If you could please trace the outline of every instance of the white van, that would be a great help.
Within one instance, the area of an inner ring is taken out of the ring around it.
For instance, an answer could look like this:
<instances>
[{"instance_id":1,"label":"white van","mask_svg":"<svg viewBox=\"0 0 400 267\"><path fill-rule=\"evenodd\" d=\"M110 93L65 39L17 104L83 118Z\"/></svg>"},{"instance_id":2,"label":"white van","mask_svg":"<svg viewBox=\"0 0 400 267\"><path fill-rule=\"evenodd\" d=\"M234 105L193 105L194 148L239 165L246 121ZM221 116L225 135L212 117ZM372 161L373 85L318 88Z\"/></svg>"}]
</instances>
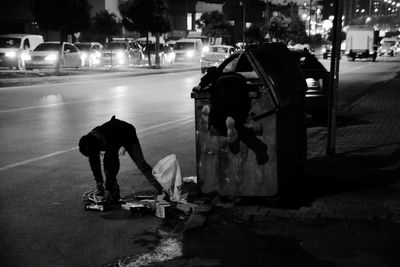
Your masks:
<instances>
[{"instance_id":1,"label":"white van","mask_svg":"<svg viewBox=\"0 0 400 267\"><path fill-rule=\"evenodd\" d=\"M42 35L20 34L4 34L0 36L0 66L13 68L14 67L20 70L25 69L25 59L33 49L37 47L40 43L44 42Z\"/></svg>"},{"instance_id":2,"label":"white van","mask_svg":"<svg viewBox=\"0 0 400 267\"><path fill-rule=\"evenodd\" d=\"M202 46L203 48L202 41L199 39L194 39L184 38L175 42L174 46L175 58L175 62L179 61L183 61L196 62L200 63L200 59L202 54Z\"/></svg>"}]
</instances>

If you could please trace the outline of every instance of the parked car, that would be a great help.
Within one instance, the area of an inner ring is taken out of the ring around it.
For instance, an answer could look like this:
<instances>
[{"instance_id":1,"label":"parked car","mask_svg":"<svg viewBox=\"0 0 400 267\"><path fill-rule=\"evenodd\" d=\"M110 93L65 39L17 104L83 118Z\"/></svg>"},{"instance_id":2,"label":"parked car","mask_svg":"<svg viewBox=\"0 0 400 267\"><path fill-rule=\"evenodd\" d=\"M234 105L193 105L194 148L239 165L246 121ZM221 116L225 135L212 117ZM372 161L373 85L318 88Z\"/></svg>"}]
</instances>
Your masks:
<instances>
[{"instance_id":1,"label":"parked car","mask_svg":"<svg viewBox=\"0 0 400 267\"><path fill-rule=\"evenodd\" d=\"M200 62L201 64L201 72L204 73L206 72L208 68L213 66L217 66L227 58L231 55L232 55L235 50L236 49L232 46L226 45L213 45L209 47L209 52L202 55Z\"/></svg>"},{"instance_id":2,"label":"parked car","mask_svg":"<svg viewBox=\"0 0 400 267\"><path fill-rule=\"evenodd\" d=\"M79 43L75 43L75 45L82 53L83 66L93 67L94 66L99 65L100 59L100 55L101 57L100 51L103 47L101 43L95 42L77 42Z\"/></svg>"},{"instance_id":3,"label":"parked car","mask_svg":"<svg viewBox=\"0 0 400 267\"><path fill-rule=\"evenodd\" d=\"M159 50L160 64L169 64L174 62L175 60L175 53L173 48L170 44L166 43L164 39L160 36L159 43ZM155 37L149 37L148 43L146 46L146 38L142 37L135 40L139 42L143 49L144 56L147 60L148 54L147 56L148 50L150 53L150 59L153 64L155 63L155 54L156 56L155 49Z\"/></svg>"},{"instance_id":4,"label":"parked car","mask_svg":"<svg viewBox=\"0 0 400 267\"><path fill-rule=\"evenodd\" d=\"M393 56L398 53L397 52L398 42L396 38L391 38L385 37L380 41L380 45L378 49L378 55L381 56L386 55Z\"/></svg>"},{"instance_id":5,"label":"parked car","mask_svg":"<svg viewBox=\"0 0 400 267\"><path fill-rule=\"evenodd\" d=\"M15 68L22 71L25 67L25 60L31 51L44 41L42 35L20 34L5 34L0 36L0 66Z\"/></svg>"},{"instance_id":6,"label":"parked car","mask_svg":"<svg viewBox=\"0 0 400 267\"><path fill-rule=\"evenodd\" d=\"M392 57L396 54L396 50L394 46L388 43L383 43L385 44L380 45L378 49L378 55L381 56L388 55Z\"/></svg>"},{"instance_id":7,"label":"parked car","mask_svg":"<svg viewBox=\"0 0 400 267\"><path fill-rule=\"evenodd\" d=\"M202 54L202 49L203 47L202 42L200 39L196 39L182 38L184 39L177 40L174 45L175 57L175 61L198 63L200 63L200 59Z\"/></svg>"},{"instance_id":8,"label":"parked car","mask_svg":"<svg viewBox=\"0 0 400 267\"><path fill-rule=\"evenodd\" d=\"M127 66L135 64L143 64L144 56L141 45L137 41L130 39L114 39L105 45L101 51L100 64L103 66Z\"/></svg>"},{"instance_id":9,"label":"parked car","mask_svg":"<svg viewBox=\"0 0 400 267\"><path fill-rule=\"evenodd\" d=\"M174 49L172 45L166 43L163 47L164 55L164 63L166 64L170 63L174 63L176 55Z\"/></svg>"},{"instance_id":10,"label":"parked car","mask_svg":"<svg viewBox=\"0 0 400 267\"><path fill-rule=\"evenodd\" d=\"M327 59L331 57L332 55L332 45L328 44L322 47L323 59ZM341 43L340 54L340 59L343 53L344 55L345 47L345 42L343 42Z\"/></svg>"},{"instance_id":11,"label":"parked car","mask_svg":"<svg viewBox=\"0 0 400 267\"><path fill-rule=\"evenodd\" d=\"M38 45L30 54L27 58L25 62L27 70L35 69L50 68L54 68L57 62L60 45L60 41L52 41L50 42L44 42ZM60 67L67 68L73 67L76 68L82 67L83 63L82 58L82 54L76 46L71 43L67 42L63 42L62 52L62 56L60 60Z\"/></svg>"},{"instance_id":12,"label":"parked car","mask_svg":"<svg viewBox=\"0 0 400 267\"><path fill-rule=\"evenodd\" d=\"M323 120L327 117L328 105L328 95L329 77L329 73L319 60L312 54L307 51L303 50L291 50L291 54L299 65L306 79L307 86L305 106L305 112L312 115L313 119L317 121Z\"/></svg>"},{"instance_id":13,"label":"parked car","mask_svg":"<svg viewBox=\"0 0 400 267\"><path fill-rule=\"evenodd\" d=\"M290 50L290 53L294 59L298 64L304 75L307 86L307 90L305 94L305 113L312 115L313 119L320 121L327 117L328 97L329 73L314 55L304 50ZM256 73L246 57L244 56L245 50L241 50L234 53L220 64L218 67L209 67L207 73L201 78L205 85L215 80L224 73L237 73L244 74L248 77L253 77L250 79L255 79L258 77Z\"/></svg>"}]
</instances>

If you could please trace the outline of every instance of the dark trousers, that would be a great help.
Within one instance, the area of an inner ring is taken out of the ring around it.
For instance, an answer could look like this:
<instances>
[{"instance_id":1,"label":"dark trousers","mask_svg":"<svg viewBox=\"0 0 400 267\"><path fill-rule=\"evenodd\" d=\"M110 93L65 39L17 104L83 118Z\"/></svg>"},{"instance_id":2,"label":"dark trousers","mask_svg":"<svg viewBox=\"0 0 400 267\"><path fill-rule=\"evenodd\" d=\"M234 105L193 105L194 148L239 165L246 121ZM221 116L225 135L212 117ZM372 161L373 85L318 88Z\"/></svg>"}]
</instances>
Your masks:
<instances>
[{"instance_id":1,"label":"dark trousers","mask_svg":"<svg viewBox=\"0 0 400 267\"><path fill-rule=\"evenodd\" d=\"M138 168L158 192L162 192L162 187L157 181L152 174L152 167L145 161L139 141L132 144L123 145L129 155L132 159ZM103 161L104 167L104 171L106 178L105 188L111 192L118 188L117 179L117 175L119 171L120 167L119 155L118 154L119 148L114 150L110 150L105 153Z\"/></svg>"}]
</instances>

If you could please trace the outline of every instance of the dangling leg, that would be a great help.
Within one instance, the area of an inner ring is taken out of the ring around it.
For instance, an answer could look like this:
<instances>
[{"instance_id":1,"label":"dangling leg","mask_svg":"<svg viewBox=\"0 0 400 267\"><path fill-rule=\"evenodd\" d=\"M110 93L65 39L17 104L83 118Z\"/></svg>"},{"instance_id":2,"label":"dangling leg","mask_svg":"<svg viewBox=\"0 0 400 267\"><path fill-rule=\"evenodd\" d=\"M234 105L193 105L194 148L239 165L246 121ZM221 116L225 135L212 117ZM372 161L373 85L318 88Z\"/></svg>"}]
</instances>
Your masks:
<instances>
[{"instance_id":1,"label":"dangling leg","mask_svg":"<svg viewBox=\"0 0 400 267\"><path fill-rule=\"evenodd\" d=\"M210 106L208 105L204 105L201 112L202 112L200 124L200 128L204 131L207 132L209 129L209 122Z\"/></svg>"},{"instance_id":2,"label":"dangling leg","mask_svg":"<svg viewBox=\"0 0 400 267\"><path fill-rule=\"evenodd\" d=\"M258 164L261 165L265 164L268 160L268 156L267 149L268 151L268 146L259 139L256 135L252 129L247 128L242 125L241 125L237 127L239 138L247 147L254 151L256 155L256 159Z\"/></svg>"}]
</instances>

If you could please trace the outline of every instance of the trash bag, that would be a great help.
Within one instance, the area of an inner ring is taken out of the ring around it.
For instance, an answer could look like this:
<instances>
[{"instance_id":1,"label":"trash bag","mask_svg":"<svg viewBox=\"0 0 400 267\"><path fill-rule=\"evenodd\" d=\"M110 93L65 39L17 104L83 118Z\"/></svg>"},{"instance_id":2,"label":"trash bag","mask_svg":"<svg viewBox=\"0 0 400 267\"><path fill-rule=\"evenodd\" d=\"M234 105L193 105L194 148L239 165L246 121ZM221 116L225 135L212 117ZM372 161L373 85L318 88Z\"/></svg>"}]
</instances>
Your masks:
<instances>
[{"instance_id":1,"label":"trash bag","mask_svg":"<svg viewBox=\"0 0 400 267\"><path fill-rule=\"evenodd\" d=\"M182 194L183 185L183 181L180 168L178 159L177 159L175 154L172 154L165 157L158 162L153 168L152 173L155 178L160 184L168 193L171 201L180 202L186 202L185 198Z\"/></svg>"}]
</instances>

